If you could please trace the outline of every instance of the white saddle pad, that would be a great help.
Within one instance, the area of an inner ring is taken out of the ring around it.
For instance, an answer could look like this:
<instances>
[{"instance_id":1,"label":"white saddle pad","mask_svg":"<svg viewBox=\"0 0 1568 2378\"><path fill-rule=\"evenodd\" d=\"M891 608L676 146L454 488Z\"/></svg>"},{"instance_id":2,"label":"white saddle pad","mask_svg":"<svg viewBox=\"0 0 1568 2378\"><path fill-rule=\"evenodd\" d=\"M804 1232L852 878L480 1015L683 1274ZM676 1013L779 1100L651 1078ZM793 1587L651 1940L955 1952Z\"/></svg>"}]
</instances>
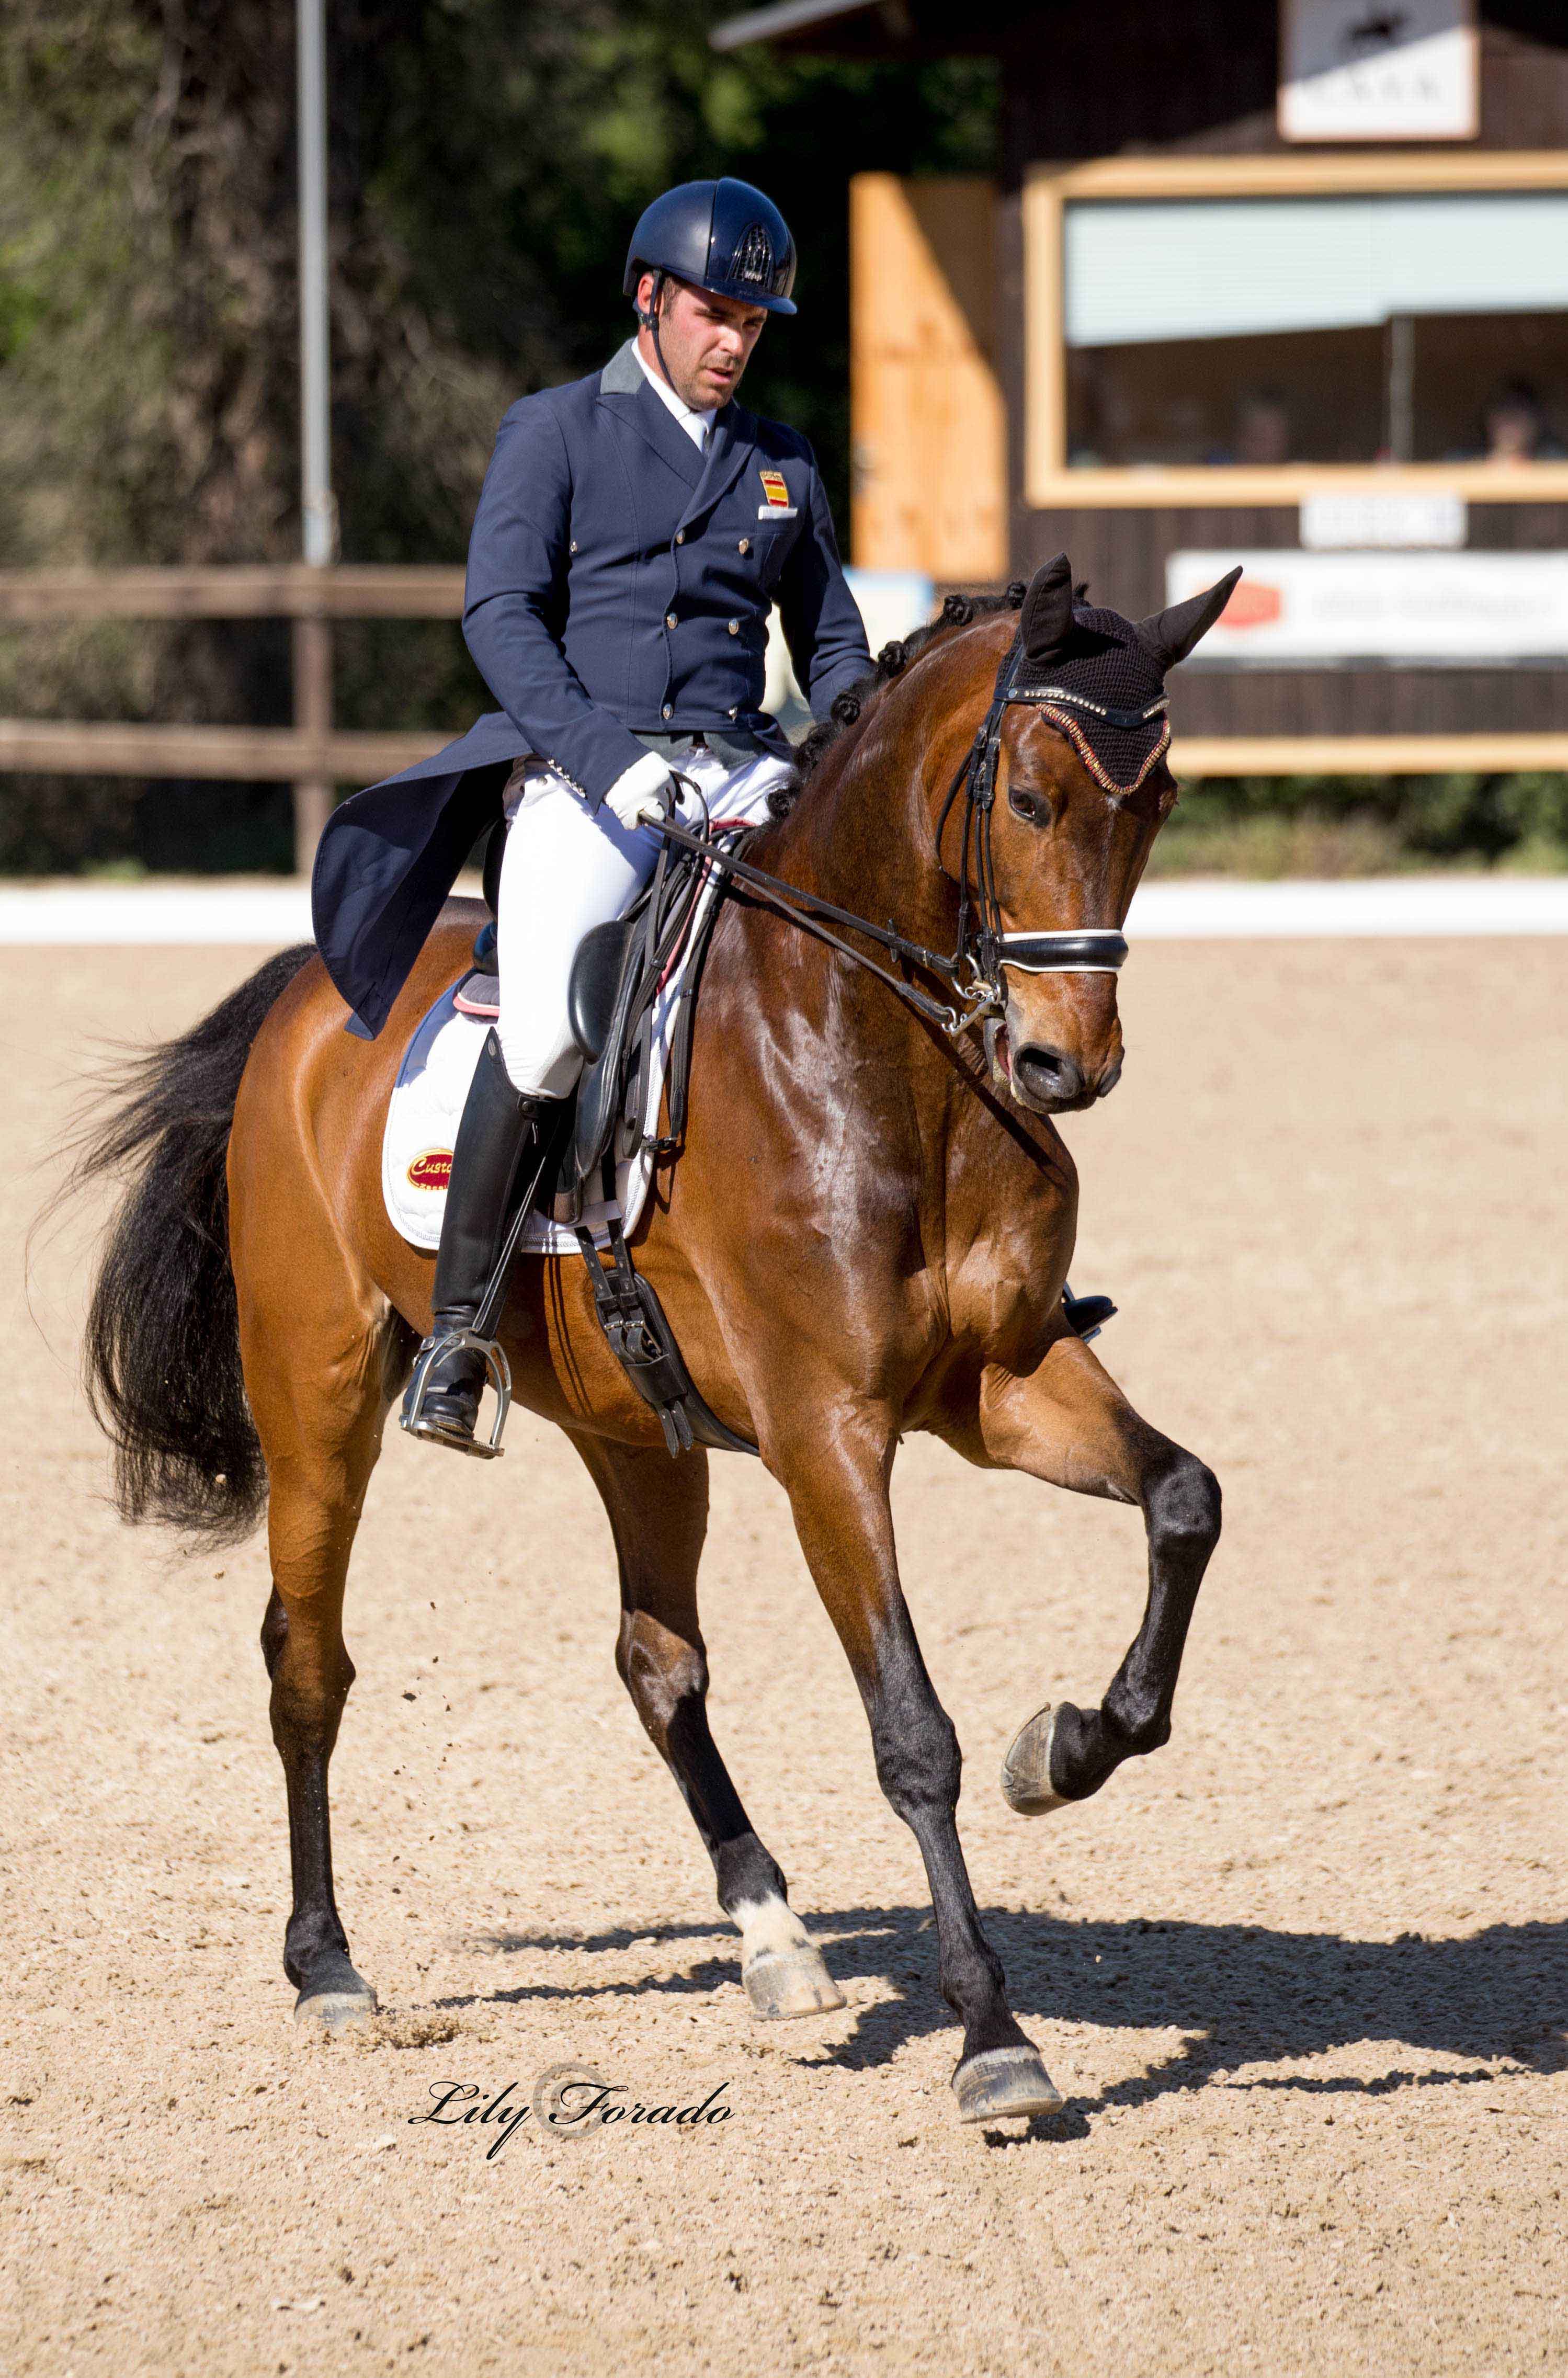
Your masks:
<instances>
[{"instance_id":1,"label":"white saddle pad","mask_svg":"<svg viewBox=\"0 0 1568 2378\"><path fill-rule=\"evenodd\" d=\"M381 1185L389 1219L405 1240L421 1249L435 1250L440 1241L454 1137L479 1055L491 1027L488 1019L464 1015L452 1004L459 983L447 988L423 1018L407 1047L392 1096L383 1134ZM650 1072L643 1117L645 1144L657 1138L677 1003L711 906L719 895L720 882L715 870L703 888L682 953L666 979L655 1008ZM655 1163L651 1144L617 1166L617 1205L628 1232L634 1229L645 1199ZM550 1255L578 1252L573 1227L535 1212L525 1228L522 1252ZM598 1234L614 1210L601 1202L585 1206L583 1220Z\"/></svg>"}]
</instances>

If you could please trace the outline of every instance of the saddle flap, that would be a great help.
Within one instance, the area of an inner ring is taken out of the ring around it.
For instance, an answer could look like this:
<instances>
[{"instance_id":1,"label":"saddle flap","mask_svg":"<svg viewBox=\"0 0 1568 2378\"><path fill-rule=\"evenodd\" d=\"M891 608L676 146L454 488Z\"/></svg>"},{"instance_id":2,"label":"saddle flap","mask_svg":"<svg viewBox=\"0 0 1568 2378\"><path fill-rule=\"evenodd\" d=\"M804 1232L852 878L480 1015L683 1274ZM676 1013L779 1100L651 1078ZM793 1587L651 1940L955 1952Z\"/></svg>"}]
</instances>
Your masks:
<instances>
[{"instance_id":1,"label":"saddle flap","mask_svg":"<svg viewBox=\"0 0 1568 2378\"><path fill-rule=\"evenodd\" d=\"M611 1034L625 976L645 926L641 914L596 926L585 935L573 961L569 980L568 1016L573 1037L590 1064L601 1057Z\"/></svg>"}]
</instances>

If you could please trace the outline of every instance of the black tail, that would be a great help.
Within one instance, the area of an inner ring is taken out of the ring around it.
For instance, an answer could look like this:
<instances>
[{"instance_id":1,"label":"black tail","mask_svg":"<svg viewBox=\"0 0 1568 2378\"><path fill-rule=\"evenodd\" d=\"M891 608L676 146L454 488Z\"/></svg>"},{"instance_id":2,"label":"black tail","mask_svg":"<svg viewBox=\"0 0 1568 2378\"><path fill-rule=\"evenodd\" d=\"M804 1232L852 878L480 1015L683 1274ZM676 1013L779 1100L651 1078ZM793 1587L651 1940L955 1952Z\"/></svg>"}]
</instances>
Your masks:
<instances>
[{"instance_id":1,"label":"black tail","mask_svg":"<svg viewBox=\"0 0 1568 2378\"><path fill-rule=\"evenodd\" d=\"M240 1078L258 1030L277 999L313 952L307 944L276 955L187 1034L132 1058L108 1083L115 1100L106 1120L89 1123L71 1187L129 1169L133 1176L109 1231L90 1305L83 1361L91 1410L115 1447L115 1496L123 1516L135 1522L151 1517L225 1543L250 1532L266 1505L266 1472L241 1374L235 1291L229 1255L226 1157Z\"/></svg>"}]
</instances>

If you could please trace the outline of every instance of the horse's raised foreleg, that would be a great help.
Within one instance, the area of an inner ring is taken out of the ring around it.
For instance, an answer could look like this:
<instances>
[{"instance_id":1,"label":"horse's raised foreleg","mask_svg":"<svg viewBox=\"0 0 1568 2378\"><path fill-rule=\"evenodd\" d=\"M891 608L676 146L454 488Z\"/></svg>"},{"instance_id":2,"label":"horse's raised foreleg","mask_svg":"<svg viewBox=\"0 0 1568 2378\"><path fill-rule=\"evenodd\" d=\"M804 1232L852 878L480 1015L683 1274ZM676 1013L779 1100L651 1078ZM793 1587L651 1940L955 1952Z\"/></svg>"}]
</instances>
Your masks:
<instances>
[{"instance_id":1,"label":"horse's raised foreleg","mask_svg":"<svg viewBox=\"0 0 1568 2378\"><path fill-rule=\"evenodd\" d=\"M823 1600L845 1649L868 1715L879 1783L890 1805L914 1833L925 1864L937 1927L941 1991L963 2025L963 2051L952 2081L966 2122L1054 2110L1061 2103L1037 2052L1010 2012L1001 1963L983 1934L955 1823L962 1762L957 1734L928 1676L899 1581L887 1487L895 1437L853 1413L822 1406L809 1445L769 1448L769 1458L790 1495L800 1542Z\"/></svg>"},{"instance_id":2,"label":"horse's raised foreleg","mask_svg":"<svg viewBox=\"0 0 1568 2378\"><path fill-rule=\"evenodd\" d=\"M766 2020L808 2015L836 2009L845 2002L788 1901L785 1877L753 1828L710 1732L706 1708L708 1672L697 1611L696 1577L708 1521L707 1455L697 1448L672 1464L666 1451L631 1448L574 1433L573 1439L597 1487L610 1521L619 1562L621 1609L616 1665L646 1733L676 1781L713 1862L720 1904L742 1932L742 1981L754 2012Z\"/></svg>"},{"instance_id":3,"label":"horse's raised foreleg","mask_svg":"<svg viewBox=\"0 0 1568 2378\"><path fill-rule=\"evenodd\" d=\"M1085 1344L1068 1336L1054 1341L1035 1371L1026 1376L987 1371L978 1415L984 1459L1079 1492L1141 1506L1148 1535L1149 1585L1143 1621L1099 1708L1085 1711L1067 1702L1042 1710L1019 1732L1004 1762L1003 1791L1020 1814L1041 1814L1094 1793L1127 1757L1157 1748L1170 1737L1172 1709L1187 1633L1203 1576L1221 1531L1221 1500L1218 1482L1200 1460L1155 1431L1136 1413Z\"/></svg>"}]
</instances>

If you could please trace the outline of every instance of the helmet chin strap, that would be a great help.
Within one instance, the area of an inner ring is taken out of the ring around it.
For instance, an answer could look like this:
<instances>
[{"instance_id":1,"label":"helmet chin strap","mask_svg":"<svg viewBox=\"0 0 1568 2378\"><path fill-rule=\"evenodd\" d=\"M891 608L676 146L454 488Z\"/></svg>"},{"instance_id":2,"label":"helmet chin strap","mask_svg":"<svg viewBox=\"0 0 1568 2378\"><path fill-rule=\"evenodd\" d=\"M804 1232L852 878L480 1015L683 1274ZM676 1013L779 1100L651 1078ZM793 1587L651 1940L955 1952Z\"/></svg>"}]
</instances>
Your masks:
<instances>
[{"instance_id":1,"label":"helmet chin strap","mask_svg":"<svg viewBox=\"0 0 1568 2378\"><path fill-rule=\"evenodd\" d=\"M650 330L656 355L661 374L673 393L680 396L663 354L658 320L662 291L669 275L662 270L655 271L651 307L645 311L639 305L635 310L639 325Z\"/></svg>"}]
</instances>

